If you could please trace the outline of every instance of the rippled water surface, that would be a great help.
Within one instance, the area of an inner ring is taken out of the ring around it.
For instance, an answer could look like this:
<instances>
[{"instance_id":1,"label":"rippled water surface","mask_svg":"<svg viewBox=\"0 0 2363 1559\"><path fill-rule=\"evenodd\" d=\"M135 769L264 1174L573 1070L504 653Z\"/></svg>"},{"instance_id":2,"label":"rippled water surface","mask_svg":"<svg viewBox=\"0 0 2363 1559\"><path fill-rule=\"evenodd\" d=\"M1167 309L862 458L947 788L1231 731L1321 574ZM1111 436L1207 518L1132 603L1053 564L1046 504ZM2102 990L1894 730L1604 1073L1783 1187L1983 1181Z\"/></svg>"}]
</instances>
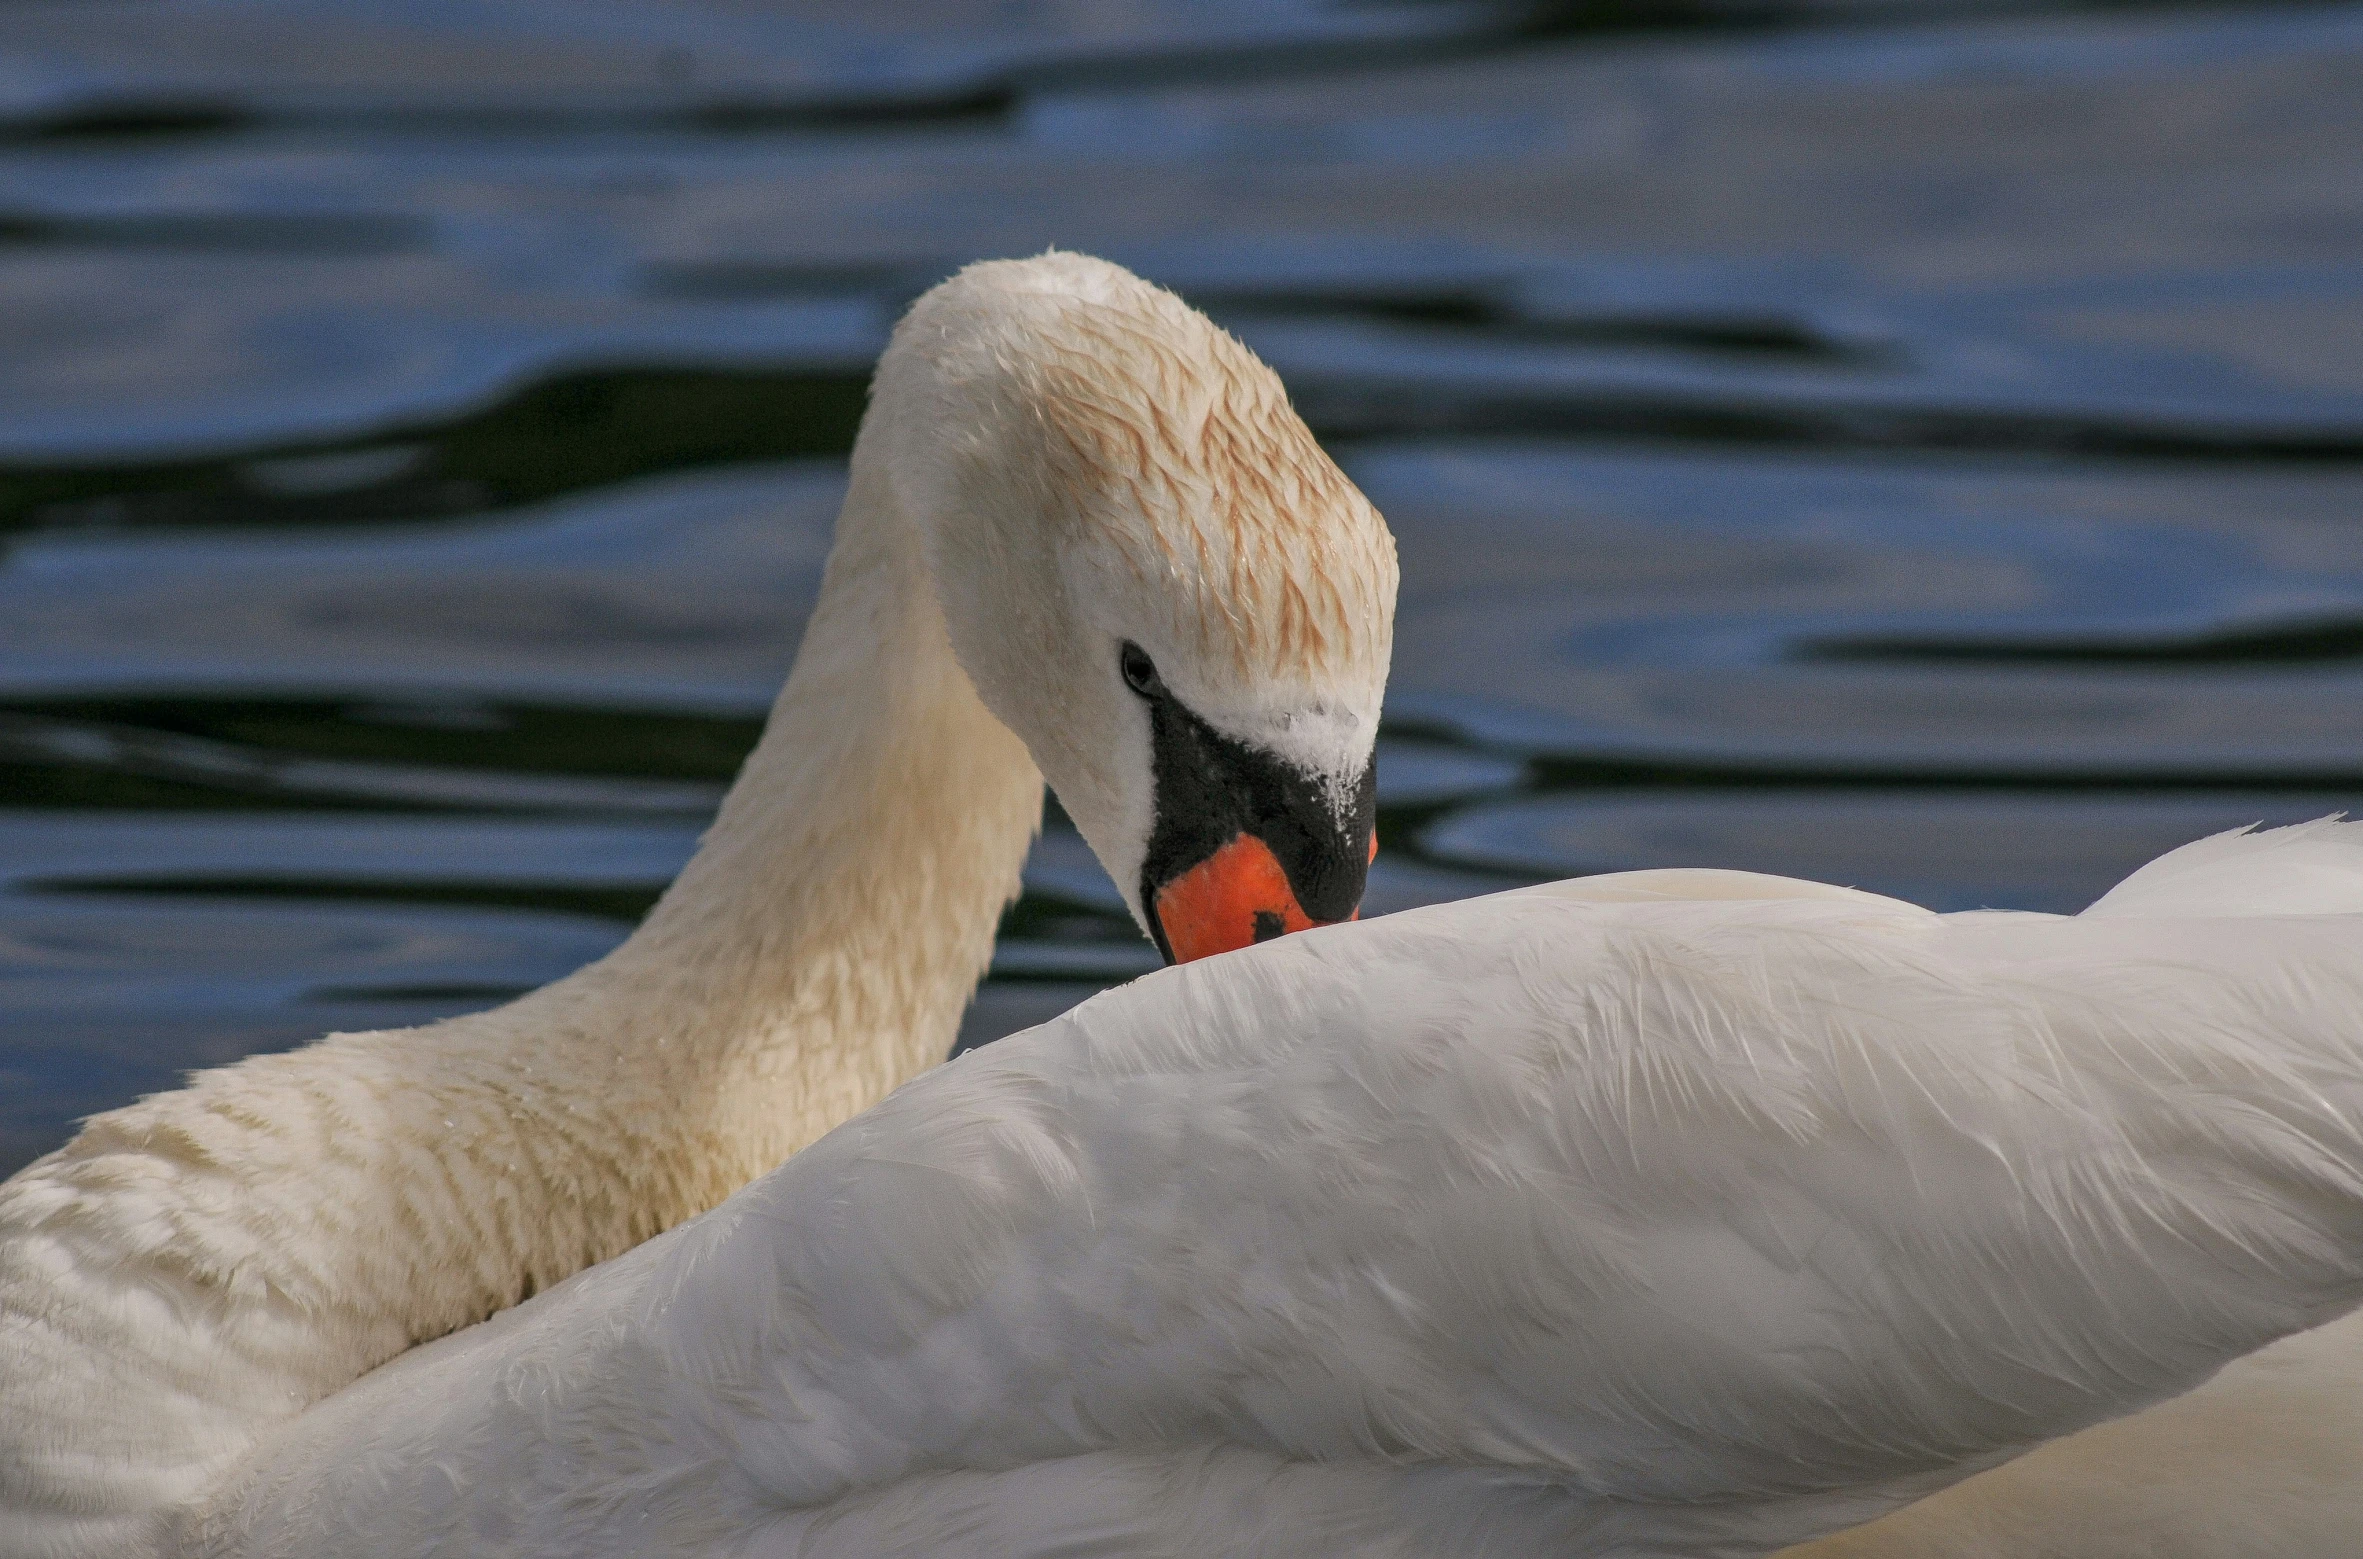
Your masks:
<instances>
[{"instance_id":1,"label":"rippled water surface","mask_svg":"<svg viewBox=\"0 0 2363 1559\"><path fill-rule=\"evenodd\" d=\"M2149 855L2215 829L2363 806L2363 7L1947 4L1940 0L832 5L810 0L484 0L446 5L36 0L0 15L0 1170L62 1140L71 1120L242 1053L487 1006L575 967L618 941L682 861L757 729L816 591L867 366L899 306L963 260L1064 246L1109 254L1182 291L1251 342L1397 530L1405 566L1373 912L1559 875L1708 863L1820 877L1951 907L2077 908ZM1081 842L1053 817L964 1040L1036 1022L1154 962Z\"/></svg>"}]
</instances>

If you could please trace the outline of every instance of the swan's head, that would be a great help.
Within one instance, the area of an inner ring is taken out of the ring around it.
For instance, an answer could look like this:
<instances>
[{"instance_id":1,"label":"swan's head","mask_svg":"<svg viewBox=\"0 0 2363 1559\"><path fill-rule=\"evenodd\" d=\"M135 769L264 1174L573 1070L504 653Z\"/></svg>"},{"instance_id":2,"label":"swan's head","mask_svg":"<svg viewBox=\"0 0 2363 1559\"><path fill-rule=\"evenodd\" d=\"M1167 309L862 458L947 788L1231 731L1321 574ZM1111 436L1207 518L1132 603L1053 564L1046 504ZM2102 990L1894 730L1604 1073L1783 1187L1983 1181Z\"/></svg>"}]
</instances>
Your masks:
<instances>
[{"instance_id":1,"label":"swan's head","mask_svg":"<svg viewBox=\"0 0 2363 1559\"><path fill-rule=\"evenodd\" d=\"M1268 367L1181 300L1106 262L1056 252L1033 260L976 264L917 301L882 360L865 437L922 534L955 652L989 710L1015 730L1165 956L1184 961L1356 914L1374 847L1373 747L1390 654L1397 569L1392 539L1378 513L1317 445Z\"/></svg>"}]
</instances>

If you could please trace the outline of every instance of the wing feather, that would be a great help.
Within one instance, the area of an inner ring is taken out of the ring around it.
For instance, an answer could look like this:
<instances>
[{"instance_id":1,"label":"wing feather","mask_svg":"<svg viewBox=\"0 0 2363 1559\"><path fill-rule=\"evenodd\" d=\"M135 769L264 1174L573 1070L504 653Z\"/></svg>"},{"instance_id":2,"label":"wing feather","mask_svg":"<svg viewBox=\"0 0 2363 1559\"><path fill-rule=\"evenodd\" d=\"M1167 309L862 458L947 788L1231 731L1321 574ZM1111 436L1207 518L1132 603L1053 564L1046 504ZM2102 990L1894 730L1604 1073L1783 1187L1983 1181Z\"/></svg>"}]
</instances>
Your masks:
<instances>
[{"instance_id":1,"label":"wing feather","mask_svg":"<svg viewBox=\"0 0 2363 1559\"><path fill-rule=\"evenodd\" d=\"M1278 1554L1375 1522L1417 1552L1438 1511L1494 1510L1496 1538L1583 1551L1749 1553L1848 1524L2039 1441L2182 1391L2231 1358L2363 1301L2363 973L2348 920L1941 917L1866 896L1681 901L1506 895L1305 934L1150 977L920 1079L701 1219L471 1332L422 1350L299 1420L209 1518L219 1548L244 1553L741 1551L832 1552L827 1531L933 1531L941 1552L1096 1552L1088 1533L1249 1509ZM996 1489L1028 1491L1041 1544L1012 1546ZM1130 1510L1140 1488L1171 1490L1164 1513Z\"/></svg>"}]
</instances>

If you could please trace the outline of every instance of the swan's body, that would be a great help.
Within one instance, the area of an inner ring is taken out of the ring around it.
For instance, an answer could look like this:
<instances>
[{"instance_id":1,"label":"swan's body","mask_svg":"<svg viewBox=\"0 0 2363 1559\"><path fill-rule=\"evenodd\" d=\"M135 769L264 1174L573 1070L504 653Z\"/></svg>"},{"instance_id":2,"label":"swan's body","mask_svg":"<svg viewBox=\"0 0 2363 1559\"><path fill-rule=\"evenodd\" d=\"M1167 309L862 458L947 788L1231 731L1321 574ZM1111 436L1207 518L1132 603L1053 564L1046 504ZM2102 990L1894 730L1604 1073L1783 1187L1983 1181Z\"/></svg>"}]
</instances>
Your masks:
<instances>
[{"instance_id":1,"label":"swan's body","mask_svg":"<svg viewBox=\"0 0 2363 1559\"><path fill-rule=\"evenodd\" d=\"M703 1210L946 1054L1039 817L1044 774L1157 939L1204 952L1353 912L1369 854L1369 765L1390 643L1395 561L1384 523L1317 448L1267 368L1175 299L1100 261L1052 256L971 269L915 306L881 365L821 598L769 726L695 859L631 940L602 962L499 1011L413 1030L348 1036L201 1075L189 1088L95 1118L73 1142L0 1186L0 1557L116 1556L159 1543L163 1513L203 1492L273 1426L417 1343L474 1323Z\"/></svg>"},{"instance_id":2,"label":"swan's body","mask_svg":"<svg viewBox=\"0 0 2363 1559\"><path fill-rule=\"evenodd\" d=\"M2080 917L1934 913L1842 889L1717 873L1635 873L1411 912L1157 974L909 1086L697 1222L376 1375L291 1426L182 1528L192 1549L228 1555L574 1555L1583 1554L1735 1559L1850 1525L2043 1440L2187 1390L2226 1361L2363 1301L2363 826L2320 826L2192 846Z\"/></svg>"}]
</instances>

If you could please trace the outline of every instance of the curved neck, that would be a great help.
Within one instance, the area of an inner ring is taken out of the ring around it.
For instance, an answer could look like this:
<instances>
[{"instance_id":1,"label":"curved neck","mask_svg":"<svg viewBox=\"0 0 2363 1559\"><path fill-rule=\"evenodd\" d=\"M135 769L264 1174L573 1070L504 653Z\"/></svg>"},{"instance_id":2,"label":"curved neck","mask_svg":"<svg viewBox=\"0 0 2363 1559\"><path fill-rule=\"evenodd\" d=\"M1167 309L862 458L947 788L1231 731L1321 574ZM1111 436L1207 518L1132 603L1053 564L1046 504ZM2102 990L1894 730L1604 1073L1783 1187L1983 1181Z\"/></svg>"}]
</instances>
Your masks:
<instances>
[{"instance_id":1,"label":"curved neck","mask_svg":"<svg viewBox=\"0 0 2363 1559\"><path fill-rule=\"evenodd\" d=\"M989 960L999 915L1013 896L1041 807L1042 780L1020 740L986 711L954 657L912 520L900 510L868 439L859 447L818 604L771 718L697 853L636 933L606 959L509 1010L548 1043L563 1045L585 1107L635 1143L637 1166L623 1162L641 1218L659 1181L672 1184L683 1217L718 1199L947 1055L960 1016ZM660 1098L635 1097L631 1075L656 1085Z\"/></svg>"},{"instance_id":2,"label":"curved neck","mask_svg":"<svg viewBox=\"0 0 2363 1559\"><path fill-rule=\"evenodd\" d=\"M709 1207L946 1054L1041 813L1041 779L1021 742L987 713L954 659L913 527L861 450L818 606L772 718L697 855L632 938L600 962L503 1008L417 1029L337 1036L296 1052L259 1056L93 1120L74 1142L0 1187L0 1327L31 1363L0 1371L0 1548L16 1511L55 1527L57 1553L114 1553L158 1505L206 1487L263 1430L416 1343L478 1320Z\"/></svg>"}]
</instances>

